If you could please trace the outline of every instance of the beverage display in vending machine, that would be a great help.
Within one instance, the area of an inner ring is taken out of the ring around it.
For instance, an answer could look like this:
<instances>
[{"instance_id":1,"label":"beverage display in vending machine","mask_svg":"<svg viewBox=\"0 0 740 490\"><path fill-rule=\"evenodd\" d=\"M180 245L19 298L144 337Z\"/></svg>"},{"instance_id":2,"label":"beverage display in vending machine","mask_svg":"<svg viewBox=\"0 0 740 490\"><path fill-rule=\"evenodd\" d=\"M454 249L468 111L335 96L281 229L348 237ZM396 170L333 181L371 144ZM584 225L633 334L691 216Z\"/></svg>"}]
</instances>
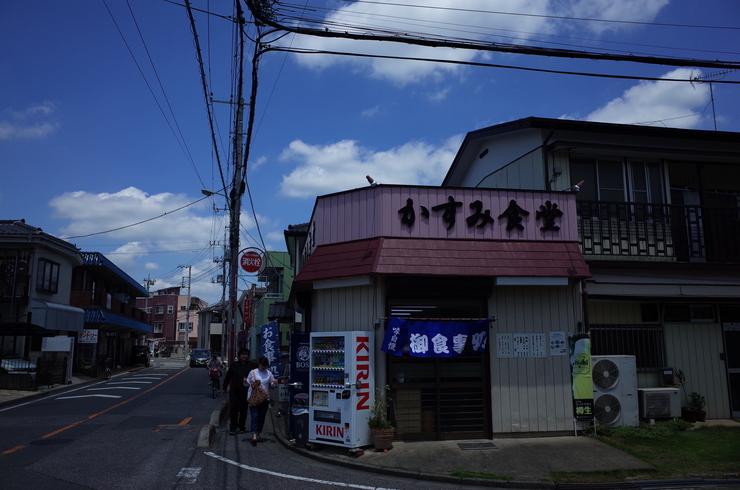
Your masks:
<instances>
[{"instance_id":1,"label":"beverage display in vending machine","mask_svg":"<svg viewBox=\"0 0 740 490\"><path fill-rule=\"evenodd\" d=\"M310 334L311 360L309 406L309 442L350 447L354 448L371 444L367 422L374 391L374 332L347 331L349 332L319 332Z\"/></svg>"}]
</instances>

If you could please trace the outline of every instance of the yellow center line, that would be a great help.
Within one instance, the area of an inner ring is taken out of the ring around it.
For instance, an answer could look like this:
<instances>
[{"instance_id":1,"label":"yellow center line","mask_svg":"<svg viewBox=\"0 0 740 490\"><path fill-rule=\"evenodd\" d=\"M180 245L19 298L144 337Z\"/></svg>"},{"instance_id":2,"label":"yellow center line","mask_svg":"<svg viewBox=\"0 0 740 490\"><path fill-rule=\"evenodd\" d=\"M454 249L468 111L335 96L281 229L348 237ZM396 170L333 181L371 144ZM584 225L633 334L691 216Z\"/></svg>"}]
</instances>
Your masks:
<instances>
[{"instance_id":1,"label":"yellow center line","mask_svg":"<svg viewBox=\"0 0 740 490\"><path fill-rule=\"evenodd\" d=\"M158 384L143 392L131 398L91 415L84 419L71 424L67 426L42 436L40 437L44 439L51 437L93 419L114 409L124 405L150 392L168 382L183 373L187 369L182 369L177 373ZM0 454L9 454L25 447L26 446L18 446Z\"/></svg>"},{"instance_id":2,"label":"yellow center line","mask_svg":"<svg viewBox=\"0 0 740 490\"><path fill-rule=\"evenodd\" d=\"M21 449L25 448L27 446L20 445L22 446L17 446L14 448L7 450L2 453L0 453L1 454L3 455L10 454Z\"/></svg>"}]
</instances>

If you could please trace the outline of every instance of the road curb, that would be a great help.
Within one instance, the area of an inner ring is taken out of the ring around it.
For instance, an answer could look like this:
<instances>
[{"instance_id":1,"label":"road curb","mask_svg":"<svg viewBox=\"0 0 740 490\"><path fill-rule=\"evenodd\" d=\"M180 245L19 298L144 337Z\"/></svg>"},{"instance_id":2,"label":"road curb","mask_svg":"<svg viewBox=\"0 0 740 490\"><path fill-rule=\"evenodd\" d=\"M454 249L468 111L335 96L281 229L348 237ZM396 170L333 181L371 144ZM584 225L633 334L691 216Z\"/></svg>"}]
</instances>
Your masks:
<instances>
[{"instance_id":1,"label":"road curb","mask_svg":"<svg viewBox=\"0 0 740 490\"><path fill-rule=\"evenodd\" d=\"M202 449L210 448L216 435L217 428L220 427L222 421L225 420L228 410L228 404L226 400L220 400L220 406L213 411L208 425L203 427L198 434L197 448Z\"/></svg>"}]
</instances>

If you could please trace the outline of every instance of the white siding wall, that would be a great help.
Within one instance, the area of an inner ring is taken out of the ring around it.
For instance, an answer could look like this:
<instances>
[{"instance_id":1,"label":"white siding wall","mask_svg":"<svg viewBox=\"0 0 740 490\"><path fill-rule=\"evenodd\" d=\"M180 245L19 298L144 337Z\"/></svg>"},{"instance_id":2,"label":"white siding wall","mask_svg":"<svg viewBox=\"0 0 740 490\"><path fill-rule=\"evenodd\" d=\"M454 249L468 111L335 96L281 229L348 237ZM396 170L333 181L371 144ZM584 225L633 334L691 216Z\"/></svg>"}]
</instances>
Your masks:
<instances>
[{"instance_id":1,"label":"white siding wall","mask_svg":"<svg viewBox=\"0 0 740 490\"><path fill-rule=\"evenodd\" d=\"M685 388L687 394L694 391L704 396L707 401L707 418L731 418L727 379L724 361L720 360L720 353L724 352L722 330L720 324L668 324L664 326L666 341L667 360L670 366L682 370L688 382ZM683 401L686 405L686 396Z\"/></svg>"},{"instance_id":2,"label":"white siding wall","mask_svg":"<svg viewBox=\"0 0 740 490\"><path fill-rule=\"evenodd\" d=\"M311 312L312 316L311 328L312 332L361 331L375 331L375 353L374 374L376 386L383 386L386 382L386 370L385 353L380 351L384 335L385 322L379 319L385 316L385 296L386 292L384 280L376 278L373 285L334 288L313 291ZM381 328L375 329L375 322L380 322Z\"/></svg>"},{"instance_id":3,"label":"white siding wall","mask_svg":"<svg viewBox=\"0 0 740 490\"><path fill-rule=\"evenodd\" d=\"M569 356L551 356L548 347L548 355L544 358L498 358L496 354L496 333L547 333L554 331L575 332L577 323L581 318L579 303L579 283L566 287L496 287L489 303L490 314L498 318L491 333L491 380L492 426L495 433L573 431L572 395Z\"/></svg>"},{"instance_id":4,"label":"white siding wall","mask_svg":"<svg viewBox=\"0 0 740 490\"><path fill-rule=\"evenodd\" d=\"M724 352L722 330L720 324L681 323L681 324L663 324L667 366L682 370L689 382L685 387L686 392L682 398L683 406L687 405L687 395L694 390L707 398L707 418L731 418L728 390L728 383L724 361L720 360L720 353ZM623 301L589 301L589 316L591 325L604 324L615 324L628 325L641 323L640 303ZM659 373L638 373L638 387L643 388L660 386Z\"/></svg>"},{"instance_id":5,"label":"white siding wall","mask_svg":"<svg viewBox=\"0 0 740 490\"><path fill-rule=\"evenodd\" d=\"M539 148L510 163L496 172L484 178L477 187L489 188L518 189L543 189L543 177L542 179L543 167L542 152Z\"/></svg>"}]
</instances>

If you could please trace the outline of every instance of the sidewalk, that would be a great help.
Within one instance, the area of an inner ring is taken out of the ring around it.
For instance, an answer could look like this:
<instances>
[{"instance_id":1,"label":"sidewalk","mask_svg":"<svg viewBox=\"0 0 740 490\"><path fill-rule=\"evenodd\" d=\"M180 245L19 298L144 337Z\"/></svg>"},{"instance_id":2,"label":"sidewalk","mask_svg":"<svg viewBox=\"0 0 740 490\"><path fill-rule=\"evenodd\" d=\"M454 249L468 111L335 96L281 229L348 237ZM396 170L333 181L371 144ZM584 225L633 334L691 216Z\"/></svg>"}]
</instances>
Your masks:
<instances>
[{"instance_id":1,"label":"sidewalk","mask_svg":"<svg viewBox=\"0 0 740 490\"><path fill-rule=\"evenodd\" d=\"M394 441L392 449L387 452L373 452L371 447L359 456L351 455L348 448L328 445L321 445L312 449L298 447L286 438L283 428L284 418L276 419L274 406L268 422L278 441L284 446L304 456L325 462L367 471L424 480L429 480L454 484L472 484L499 487L534 488L593 488L593 485L558 485L542 480L548 478L553 471L608 471L620 469L651 469L652 465L589 437L496 438L491 440L420 441L409 442ZM740 480L722 481L697 479L692 481L671 482L673 488L686 488L695 486L740 486ZM494 474L515 479L514 481L461 478L449 476L450 471L463 471ZM705 425L740 425L734 420L711 420ZM466 442L479 446L483 443L492 443L494 448L463 449ZM622 488L629 488L630 483L615 485ZM643 480L649 480L651 476L647 472ZM634 483L641 479L638 474Z\"/></svg>"}]
</instances>

